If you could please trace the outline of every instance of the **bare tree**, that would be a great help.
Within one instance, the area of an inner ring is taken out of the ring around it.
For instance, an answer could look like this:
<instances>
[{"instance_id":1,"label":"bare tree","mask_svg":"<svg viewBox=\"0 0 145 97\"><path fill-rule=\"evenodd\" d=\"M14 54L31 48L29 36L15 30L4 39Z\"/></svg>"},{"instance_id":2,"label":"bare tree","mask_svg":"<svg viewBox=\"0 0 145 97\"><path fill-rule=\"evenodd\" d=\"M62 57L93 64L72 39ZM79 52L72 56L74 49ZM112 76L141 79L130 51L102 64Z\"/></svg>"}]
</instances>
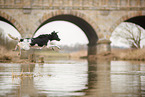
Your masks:
<instances>
[{"instance_id":1,"label":"bare tree","mask_svg":"<svg viewBox=\"0 0 145 97\"><path fill-rule=\"evenodd\" d=\"M14 49L17 42L13 40L10 40L10 39L1 27L0 30L0 46L4 46L7 50Z\"/></svg>"},{"instance_id":2,"label":"bare tree","mask_svg":"<svg viewBox=\"0 0 145 97\"><path fill-rule=\"evenodd\" d=\"M129 45L131 48L141 48L141 41L145 39L145 30L139 26L135 24L131 23L124 22L123 24L122 22L121 26L120 24L117 30L116 28L112 35L113 38L117 40L117 39L121 39L122 42Z\"/></svg>"},{"instance_id":3,"label":"bare tree","mask_svg":"<svg viewBox=\"0 0 145 97\"><path fill-rule=\"evenodd\" d=\"M0 30L0 45L4 45L4 37L5 37L3 33L4 33L4 31L1 27Z\"/></svg>"}]
</instances>

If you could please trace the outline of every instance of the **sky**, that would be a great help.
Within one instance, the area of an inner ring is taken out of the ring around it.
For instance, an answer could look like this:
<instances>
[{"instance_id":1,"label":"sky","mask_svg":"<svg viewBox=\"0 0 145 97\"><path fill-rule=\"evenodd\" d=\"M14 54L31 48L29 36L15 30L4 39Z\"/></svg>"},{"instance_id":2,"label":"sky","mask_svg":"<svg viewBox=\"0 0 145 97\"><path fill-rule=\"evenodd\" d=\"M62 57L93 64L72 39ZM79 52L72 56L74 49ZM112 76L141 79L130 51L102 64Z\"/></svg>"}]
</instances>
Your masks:
<instances>
[{"instance_id":1,"label":"sky","mask_svg":"<svg viewBox=\"0 0 145 97\"><path fill-rule=\"evenodd\" d=\"M58 35L61 40L61 41L58 42L56 41L57 44L69 45L73 45L77 43L82 44L88 44L88 40L85 34L84 33L79 27L72 23L65 21L54 21L52 22L51 22L43 26L38 30L34 36L35 37L43 33L50 33L54 31L58 32Z\"/></svg>"},{"instance_id":2,"label":"sky","mask_svg":"<svg viewBox=\"0 0 145 97\"><path fill-rule=\"evenodd\" d=\"M137 26L138 27L141 29L142 33L142 38L143 38L145 34L145 30L141 27L140 26L133 23L126 22L122 22L122 23L118 25L114 31L113 30L112 35L113 36L113 34L118 33L123 33L121 34L126 33L130 33L127 31L122 29L127 28L134 34L134 36L135 38L138 34ZM112 43L111 44L112 46L123 47L129 48L130 46L126 43L124 41L123 43L124 39L119 37L112 37L110 39ZM142 48L145 44L145 40L142 40L141 42L141 46Z\"/></svg>"},{"instance_id":3,"label":"sky","mask_svg":"<svg viewBox=\"0 0 145 97\"><path fill-rule=\"evenodd\" d=\"M4 30L4 32L6 35L6 37L9 32L10 34L16 36L14 37L19 37L20 39L21 36L17 30L12 26L5 22L1 21L0 22L0 29Z\"/></svg>"},{"instance_id":4,"label":"sky","mask_svg":"<svg viewBox=\"0 0 145 97\"><path fill-rule=\"evenodd\" d=\"M38 30L34 36L35 37L36 37L41 34L49 34L54 31L58 32L58 35L61 40L62 41L57 42L59 41L54 41L55 44L60 45L69 45L69 46L77 44L75 43L84 44L88 44L88 40L86 36L82 30L77 26L69 22L63 21L56 21L48 23L47 24L43 26ZM12 26L5 22L1 21L0 22L0 28L1 28L5 31L3 32L7 34L9 33L15 37L21 37L20 33Z\"/></svg>"}]
</instances>

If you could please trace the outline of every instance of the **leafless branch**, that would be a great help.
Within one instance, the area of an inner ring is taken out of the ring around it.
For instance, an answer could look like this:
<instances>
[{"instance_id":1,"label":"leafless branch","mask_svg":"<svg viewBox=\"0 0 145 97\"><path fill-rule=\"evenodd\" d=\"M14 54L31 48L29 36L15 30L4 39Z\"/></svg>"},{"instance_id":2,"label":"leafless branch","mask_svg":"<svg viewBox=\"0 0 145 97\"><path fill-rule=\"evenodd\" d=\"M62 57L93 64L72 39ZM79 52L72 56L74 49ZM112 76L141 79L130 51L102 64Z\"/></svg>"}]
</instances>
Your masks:
<instances>
[{"instance_id":1,"label":"leafless branch","mask_svg":"<svg viewBox=\"0 0 145 97\"><path fill-rule=\"evenodd\" d=\"M144 39L145 39L145 33L141 27L137 25L130 23L124 23L124 25L122 25L118 28L121 30L116 31L118 30L114 31L113 37L117 39L120 38L124 40L124 43L125 41L127 45L128 44L132 47L140 48L141 41Z\"/></svg>"}]
</instances>

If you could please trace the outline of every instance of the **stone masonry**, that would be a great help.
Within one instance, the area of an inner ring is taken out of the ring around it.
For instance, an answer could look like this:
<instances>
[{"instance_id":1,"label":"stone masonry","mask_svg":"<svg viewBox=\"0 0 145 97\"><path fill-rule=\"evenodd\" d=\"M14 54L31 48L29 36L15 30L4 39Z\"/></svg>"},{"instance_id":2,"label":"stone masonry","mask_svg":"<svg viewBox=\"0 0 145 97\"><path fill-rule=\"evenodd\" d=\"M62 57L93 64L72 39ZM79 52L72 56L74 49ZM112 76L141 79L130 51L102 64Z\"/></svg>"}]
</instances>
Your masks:
<instances>
[{"instance_id":1,"label":"stone masonry","mask_svg":"<svg viewBox=\"0 0 145 97\"><path fill-rule=\"evenodd\" d=\"M122 22L130 18L138 16L142 16L145 15L145 0L0 0L0 16L4 18L13 24L17 29L20 33L22 37L32 37L35 32L40 26L43 23L53 17L61 15L71 15L79 18L83 20L88 24L92 26L91 27L94 31L97 36L96 43L92 45L89 47L93 46L93 49L95 45L96 45L98 40L100 40L104 39L109 40L114 29ZM79 28L83 29L83 26ZM89 38L89 34L85 34L88 36ZM88 33L90 32L85 31Z\"/></svg>"}]
</instances>

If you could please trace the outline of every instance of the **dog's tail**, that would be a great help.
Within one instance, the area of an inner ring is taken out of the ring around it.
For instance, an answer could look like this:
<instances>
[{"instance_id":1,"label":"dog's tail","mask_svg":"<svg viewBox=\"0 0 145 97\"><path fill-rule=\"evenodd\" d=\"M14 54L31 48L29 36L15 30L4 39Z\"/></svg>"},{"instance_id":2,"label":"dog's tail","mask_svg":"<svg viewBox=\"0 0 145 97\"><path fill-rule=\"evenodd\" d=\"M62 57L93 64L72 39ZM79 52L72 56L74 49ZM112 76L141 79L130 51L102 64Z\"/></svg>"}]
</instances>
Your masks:
<instances>
[{"instance_id":1,"label":"dog's tail","mask_svg":"<svg viewBox=\"0 0 145 97\"><path fill-rule=\"evenodd\" d=\"M8 35L11 39L15 40L19 40L19 38L18 37L14 37L8 33Z\"/></svg>"}]
</instances>

